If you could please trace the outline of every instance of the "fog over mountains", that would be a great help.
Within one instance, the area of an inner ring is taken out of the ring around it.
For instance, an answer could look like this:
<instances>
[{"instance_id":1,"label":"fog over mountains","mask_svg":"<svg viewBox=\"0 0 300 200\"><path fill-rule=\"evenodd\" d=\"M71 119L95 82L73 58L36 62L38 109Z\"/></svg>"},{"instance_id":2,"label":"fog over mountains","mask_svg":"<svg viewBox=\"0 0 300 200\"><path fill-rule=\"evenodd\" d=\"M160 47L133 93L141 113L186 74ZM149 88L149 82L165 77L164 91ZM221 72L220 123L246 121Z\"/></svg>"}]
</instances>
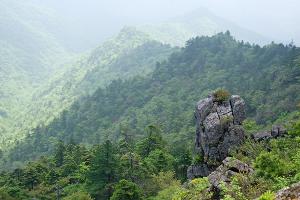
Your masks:
<instances>
[{"instance_id":1,"label":"fog over mountains","mask_svg":"<svg viewBox=\"0 0 300 200\"><path fill-rule=\"evenodd\" d=\"M68 200L190 200L194 199L209 200L270 200L291 198L300 200L300 50L299 46L300 24L299 2L295 0L242 0L96 0L0 0L0 200L22 200L26 199L47 200L57 199Z\"/></svg>"},{"instance_id":2,"label":"fog over mountains","mask_svg":"<svg viewBox=\"0 0 300 200\"><path fill-rule=\"evenodd\" d=\"M299 44L300 27L296 25L300 23L300 17L298 12L299 2L295 0L280 1L282 0L274 1L269 0L261 1L257 0L253 1L246 1L230 0L226 1L210 0L191 0L185 1L175 0L166 0L162 1L156 0L152 1L142 0L131 0L127 1L113 0L112 1L94 0L83 1L79 0L66 0L62 1L56 0L47 0L43 1L33 0L27 0L33 3L51 10L59 17L59 22L64 24L62 28L64 31L61 36L64 42L76 50L85 49L97 46L101 42L108 38L113 34L116 34L124 25L132 25L155 24L170 20L179 16L187 15L192 12L207 12L207 10L224 20L234 23L240 27L245 28L265 37L270 41L289 43L293 40L297 44Z\"/></svg>"}]
</instances>

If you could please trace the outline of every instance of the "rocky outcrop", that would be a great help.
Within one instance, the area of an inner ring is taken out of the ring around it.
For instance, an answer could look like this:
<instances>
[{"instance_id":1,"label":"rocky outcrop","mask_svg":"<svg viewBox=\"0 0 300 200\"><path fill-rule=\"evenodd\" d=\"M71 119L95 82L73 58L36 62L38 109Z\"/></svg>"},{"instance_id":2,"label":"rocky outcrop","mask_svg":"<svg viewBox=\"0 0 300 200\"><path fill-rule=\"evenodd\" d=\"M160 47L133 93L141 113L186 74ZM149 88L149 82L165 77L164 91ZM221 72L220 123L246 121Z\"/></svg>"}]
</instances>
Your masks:
<instances>
[{"instance_id":1,"label":"rocky outcrop","mask_svg":"<svg viewBox=\"0 0 300 200\"><path fill-rule=\"evenodd\" d=\"M202 160L200 163L190 166L187 173L189 179L192 179L196 177L201 177L208 176L211 172L217 168L228 155L230 149L239 145L245 140L244 131L241 125L245 117L245 103L243 99L237 95L233 95L226 100L221 102L216 100L215 96L211 95L197 103L195 112L196 124L196 130L195 151L196 155Z\"/></svg>"},{"instance_id":2,"label":"rocky outcrop","mask_svg":"<svg viewBox=\"0 0 300 200\"><path fill-rule=\"evenodd\" d=\"M276 194L276 198L274 199L279 200L296 200L300 199L300 182L295 184L294 184L291 186L278 191Z\"/></svg>"},{"instance_id":3,"label":"rocky outcrop","mask_svg":"<svg viewBox=\"0 0 300 200\"><path fill-rule=\"evenodd\" d=\"M252 173L253 173L254 170L249 166L241 161L231 157L227 157L217 169L211 173L208 177L209 182L216 188L220 190L221 190L220 185L222 183L223 183L227 184L231 182L231 178L237 174L239 173L244 175L248 175Z\"/></svg>"},{"instance_id":4,"label":"rocky outcrop","mask_svg":"<svg viewBox=\"0 0 300 200\"><path fill-rule=\"evenodd\" d=\"M257 141L267 140L269 139L281 137L285 136L287 133L287 131L283 126L279 125L273 125L271 130L268 131L264 131L256 133L251 135L254 140Z\"/></svg>"}]
</instances>

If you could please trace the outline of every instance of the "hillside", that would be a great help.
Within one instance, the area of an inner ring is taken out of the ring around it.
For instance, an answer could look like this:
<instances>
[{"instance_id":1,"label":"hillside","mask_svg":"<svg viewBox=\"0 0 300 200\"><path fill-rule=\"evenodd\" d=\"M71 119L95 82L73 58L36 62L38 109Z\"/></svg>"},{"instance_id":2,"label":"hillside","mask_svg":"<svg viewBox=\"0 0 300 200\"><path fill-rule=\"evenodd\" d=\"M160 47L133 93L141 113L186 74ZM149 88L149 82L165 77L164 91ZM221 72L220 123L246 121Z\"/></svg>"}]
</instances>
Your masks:
<instances>
[{"instance_id":1,"label":"hillside","mask_svg":"<svg viewBox=\"0 0 300 200\"><path fill-rule=\"evenodd\" d=\"M123 28L118 35L100 45L95 49L81 55L70 58L70 52L65 52L69 47L63 39L69 30L64 31L64 18L54 11L41 6L42 5L34 1L19 2L15 1L5 2L0 4L2 10L0 23L4 25L8 24L10 28L1 29L1 40L3 44L0 53L3 60L0 75L2 79L0 93L3 100L0 104L0 136L1 134L0 146L7 146L26 135L33 128L40 124L47 124L61 113L61 111L67 108L77 99L93 93L98 87L104 87L113 80L120 78L125 79L140 74L146 75L153 70L156 62L164 59L173 51L168 45L183 46L186 40L197 35L212 35L220 31L233 30L235 35L246 40L260 42L265 39L256 34L238 27L233 24L215 16L206 10L201 9L181 17L176 18L165 23L158 23L153 25ZM158 42L166 45L162 47ZM27 13L30 8L31 12Z\"/></svg>"},{"instance_id":2,"label":"hillside","mask_svg":"<svg viewBox=\"0 0 300 200\"><path fill-rule=\"evenodd\" d=\"M127 81L115 80L104 89L100 88L93 95L76 101L69 110L65 110L59 117L55 119L47 126L38 127L23 141L19 142L11 151L7 163L30 160L51 152L57 140L70 141L77 143L96 144L109 138L114 141L118 138L120 125L127 124L130 132L138 138L144 136L144 127L152 123L159 124L168 142L185 141L190 142L193 135L193 114L190 108L201 97L205 96L217 88L225 87L232 93L238 93L244 98L247 104L246 110L247 116L262 124L272 122L279 116L295 110L299 100L299 48L273 43L263 47L237 42L228 32L209 37L198 37L187 42L187 46L178 52L171 55L167 61L159 63L153 73L146 77L135 77Z\"/></svg>"},{"instance_id":3,"label":"hillside","mask_svg":"<svg viewBox=\"0 0 300 200\"><path fill-rule=\"evenodd\" d=\"M11 0L13 1L0 1L0 47L0 97L1 101L0 106L0 136L4 138L4 135L10 134L8 128L14 126L14 118L18 113L23 112L24 108L30 104L30 100L32 93L39 85L44 83L54 72L59 69L61 63L68 60L70 55L56 39L50 31L45 28L47 19L51 23L53 16L49 14L42 8L38 7L26 2Z\"/></svg>"},{"instance_id":4,"label":"hillside","mask_svg":"<svg viewBox=\"0 0 300 200\"><path fill-rule=\"evenodd\" d=\"M229 30L234 37L239 40L243 40L246 42L258 44L262 45L271 42L270 38L265 37L255 32L241 27L227 20L217 16L208 10L203 8L199 8L191 12L166 21L161 23L138 26L138 30L145 32L154 39L163 43L171 44L177 46L184 46L186 41L191 38L198 36L211 36L217 33L222 32Z\"/></svg>"},{"instance_id":5,"label":"hillside","mask_svg":"<svg viewBox=\"0 0 300 200\"><path fill-rule=\"evenodd\" d=\"M176 49L152 40L147 35L132 28L123 28L117 36L109 40L97 48L76 61L68 63L64 66L65 70L60 73L56 73L53 77L36 89L32 95L30 102L23 112L15 116L14 121L16 126L9 130L16 133L7 138L3 138L2 142L5 147L10 142L14 142L16 136L19 138L24 136L28 132L30 128L35 127L40 124L46 124L54 118L58 116L63 110L68 108L74 101L89 94L92 94L98 87L104 87L109 84L112 80L120 78L125 80L136 75L145 76L154 70L156 63L166 58Z\"/></svg>"}]
</instances>

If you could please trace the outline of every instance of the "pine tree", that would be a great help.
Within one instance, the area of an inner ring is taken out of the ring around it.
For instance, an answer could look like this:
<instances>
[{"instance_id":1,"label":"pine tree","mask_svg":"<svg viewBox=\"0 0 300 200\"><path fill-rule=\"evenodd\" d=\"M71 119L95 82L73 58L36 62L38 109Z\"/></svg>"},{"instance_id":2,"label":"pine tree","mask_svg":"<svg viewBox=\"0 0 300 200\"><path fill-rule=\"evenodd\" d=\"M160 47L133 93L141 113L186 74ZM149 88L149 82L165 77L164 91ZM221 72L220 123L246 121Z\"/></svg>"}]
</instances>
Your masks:
<instances>
[{"instance_id":1,"label":"pine tree","mask_svg":"<svg viewBox=\"0 0 300 200\"><path fill-rule=\"evenodd\" d=\"M138 186L134 183L123 179L116 185L115 190L110 200L140 200L142 199L142 195L140 190Z\"/></svg>"},{"instance_id":2,"label":"pine tree","mask_svg":"<svg viewBox=\"0 0 300 200\"><path fill-rule=\"evenodd\" d=\"M117 152L115 148L109 140L95 149L94 155L91 161L90 168L87 174L87 188L93 196L97 199L107 199L111 196L112 192L112 184L116 182L118 177L118 165Z\"/></svg>"},{"instance_id":3,"label":"pine tree","mask_svg":"<svg viewBox=\"0 0 300 200\"><path fill-rule=\"evenodd\" d=\"M55 162L57 167L59 167L63 165L64 159L65 149L66 149L64 144L63 141L59 141L57 145L57 147L55 151L54 158Z\"/></svg>"}]
</instances>

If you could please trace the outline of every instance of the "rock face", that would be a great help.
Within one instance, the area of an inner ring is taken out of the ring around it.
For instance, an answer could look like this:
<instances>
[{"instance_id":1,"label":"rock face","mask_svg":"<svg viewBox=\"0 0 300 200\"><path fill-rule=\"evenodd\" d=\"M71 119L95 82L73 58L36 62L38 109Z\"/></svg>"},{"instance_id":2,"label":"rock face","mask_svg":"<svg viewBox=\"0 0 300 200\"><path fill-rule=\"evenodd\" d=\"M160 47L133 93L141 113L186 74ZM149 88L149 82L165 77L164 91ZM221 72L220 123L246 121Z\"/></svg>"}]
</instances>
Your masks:
<instances>
[{"instance_id":1,"label":"rock face","mask_svg":"<svg viewBox=\"0 0 300 200\"><path fill-rule=\"evenodd\" d=\"M300 182L295 184L294 184L291 186L278 191L276 194L276 198L274 199L279 200L296 200L300 199Z\"/></svg>"},{"instance_id":2,"label":"rock face","mask_svg":"<svg viewBox=\"0 0 300 200\"><path fill-rule=\"evenodd\" d=\"M268 140L269 139L281 137L285 136L287 133L287 131L283 126L279 125L273 125L271 130L267 131L260 132L253 134L252 133L252 138L256 141Z\"/></svg>"},{"instance_id":3,"label":"rock face","mask_svg":"<svg viewBox=\"0 0 300 200\"><path fill-rule=\"evenodd\" d=\"M221 164L221 163L228 155L229 150L241 144L245 140L244 131L241 125L245 117L245 103L243 99L236 95L232 95L229 99L222 102L217 102L214 96L210 94L210 96L202 100L197 103L195 112L196 124L196 130L195 151L197 155L202 160L200 164L189 166L187 174L189 179L192 179L196 177L202 177L207 176Z\"/></svg>"},{"instance_id":4,"label":"rock face","mask_svg":"<svg viewBox=\"0 0 300 200\"><path fill-rule=\"evenodd\" d=\"M208 176L208 179L211 184L216 188L220 190L221 190L220 185L221 183L225 183L226 184L231 182L231 178L235 175L239 173L245 175L247 175L253 173L254 171L251 167L237 159L231 157L227 157L217 169Z\"/></svg>"}]
</instances>

